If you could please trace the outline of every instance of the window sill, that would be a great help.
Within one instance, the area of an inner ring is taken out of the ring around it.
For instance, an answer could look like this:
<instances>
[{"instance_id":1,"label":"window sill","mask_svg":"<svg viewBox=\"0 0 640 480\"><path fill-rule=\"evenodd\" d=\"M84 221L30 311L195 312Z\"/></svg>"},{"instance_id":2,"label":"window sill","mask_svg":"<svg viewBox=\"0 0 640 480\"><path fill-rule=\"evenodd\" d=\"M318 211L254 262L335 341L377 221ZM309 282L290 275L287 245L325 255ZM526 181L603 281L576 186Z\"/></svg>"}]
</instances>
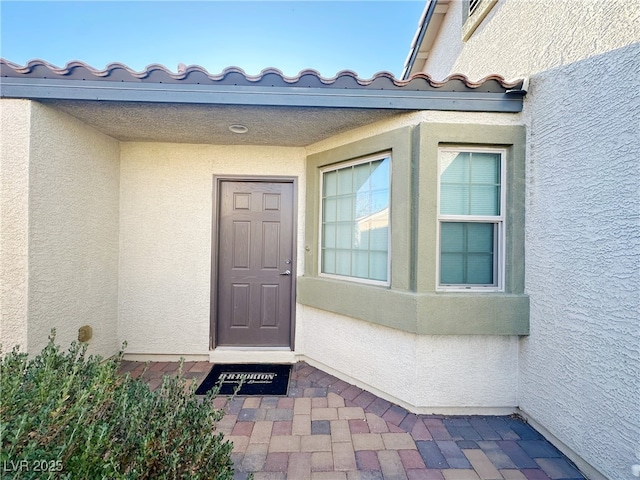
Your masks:
<instances>
[{"instance_id":1,"label":"window sill","mask_svg":"<svg viewBox=\"0 0 640 480\"><path fill-rule=\"evenodd\" d=\"M298 278L297 293L297 301L301 304L407 332L420 335L529 335L529 296L522 294L511 294L496 292L442 292L416 293L376 286L359 284L318 277L305 276Z\"/></svg>"},{"instance_id":2,"label":"window sill","mask_svg":"<svg viewBox=\"0 0 640 480\"><path fill-rule=\"evenodd\" d=\"M317 275L321 278L332 279L338 281L358 284L372 286L376 286L386 288L390 288L390 283L387 281L382 281L370 280L363 278L356 277L344 275L332 274L324 273L320 273Z\"/></svg>"},{"instance_id":3,"label":"window sill","mask_svg":"<svg viewBox=\"0 0 640 480\"><path fill-rule=\"evenodd\" d=\"M504 293L504 289L500 287L494 287L490 286L484 287L475 287L453 286L436 286L436 292L441 293L459 293L463 294L468 293Z\"/></svg>"}]
</instances>

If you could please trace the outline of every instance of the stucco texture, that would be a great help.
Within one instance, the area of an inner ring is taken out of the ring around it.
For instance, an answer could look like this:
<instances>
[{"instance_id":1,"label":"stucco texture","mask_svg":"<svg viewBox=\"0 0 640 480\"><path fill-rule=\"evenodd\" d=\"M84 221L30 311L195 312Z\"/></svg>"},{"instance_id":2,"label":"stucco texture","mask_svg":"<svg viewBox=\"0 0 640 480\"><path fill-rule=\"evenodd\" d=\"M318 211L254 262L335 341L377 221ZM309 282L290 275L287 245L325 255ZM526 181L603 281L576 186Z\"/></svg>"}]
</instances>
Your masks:
<instances>
[{"instance_id":1,"label":"stucco texture","mask_svg":"<svg viewBox=\"0 0 640 480\"><path fill-rule=\"evenodd\" d=\"M117 328L117 304L119 143L73 118L36 102L3 100L3 113L11 119L3 124L3 193L2 197L3 219L2 239L3 259L3 324L2 341L7 349L19 343L24 351L36 354L47 342L52 328L56 329L58 343L64 346L77 339L79 328L84 325L92 326L93 337L88 343L88 353L111 357L118 349Z\"/></svg>"},{"instance_id":2,"label":"stucco texture","mask_svg":"<svg viewBox=\"0 0 640 480\"><path fill-rule=\"evenodd\" d=\"M298 306L298 316L305 326L301 340L301 350L311 362L321 365L390 400L401 404L416 412L449 414L472 413L505 413L514 411L517 400L517 361L518 339L514 336L466 335L416 335L304 306Z\"/></svg>"},{"instance_id":3,"label":"stucco texture","mask_svg":"<svg viewBox=\"0 0 640 480\"><path fill-rule=\"evenodd\" d=\"M272 175L304 178L305 150L301 148L222 146L149 143L122 143L120 223L120 298L119 337L128 343L127 352L139 354L209 355L213 197L213 175ZM304 201L304 181L298 181L299 203ZM298 208L298 227L304 224L304 208ZM303 238L298 238L298 261L302 260Z\"/></svg>"},{"instance_id":4,"label":"stucco texture","mask_svg":"<svg viewBox=\"0 0 640 480\"><path fill-rule=\"evenodd\" d=\"M23 100L2 100L0 104L0 175L0 277L1 281L0 300L0 341L4 351L8 350L19 344L23 350L27 348L28 259L28 205L30 102Z\"/></svg>"},{"instance_id":5,"label":"stucco texture","mask_svg":"<svg viewBox=\"0 0 640 480\"><path fill-rule=\"evenodd\" d=\"M640 452L640 411L638 397L640 390L640 197L638 188L640 177L638 135L640 120L637 77L632 76L640 51L636 45L547 72L537 80L537 94L530 111L535 147L529 168L526 287L531 297L531 337L522 341L521 360L521 408L532 415L611 478L627 478L630 465ZM635 99L630 99L626 88L603 89L602 85L624 85L636 82ZM571 87L592 74L603 82L588 82L579 91ZM562 107L558 108L557 90L563 91Z\"/></svg>"},{"instance_id":6,"label":"stucco texture","mask_svg":"<svg viewBox=\"0 0 640 480\"><path fill-rule=\"evenodd\" d=\"M438 78L457 71L476 79L492 72L508 77L531 76L531 83L521 120L528 126L526 216L526 266L525 291L531 297L530 335L520 340L518 404L523 411L572 450L594 470L588 473L614 479L630 478L630 465L640 461L640 411L637 400L640 389L639 259L640 255L640 151L639 142L640 110L637 62L640 57L640 5L634 1L595 2L591 1L546 2L543 9L538 2L500 0L466 44L460 42L460 3L454 2L425 69Z\"/></svg>"},{"instance_id":7,"label":"stucco texture","mask_svg":"<svg viewBox=\"0 0 640 480\"><path fill-rule=\"evenodd\" d=\"M68 115L34 102L32 106L30 157L29 248L29 352L39 351L44 345L51 328L56 327L58 341L64 345L77 338L79 326L88 325L92 327L93 337L89 342L89 352L107 356L113 355L119 347L117 335L117 307L119 168L119 143Z\"/></svg>"},{"instance_id":8,"label":"stucco texture","mask_svg":"<svg viewBox=\"0 0 640 480\"><path fill-rule=\"evenodd\" d=\"M453 73L463 73L473 80L478 80L492 74L499 74L509 79L522 78L622 47L640 40L640 4L635 0L616 0L604 2L597 0L568 0L545 2L542 9L540 2L523 0L499 0L468 40L463 43L461 32L463 0L451 0L447 14L424 68L434 79L441 80Z\"/></svg>"}]
</instances>

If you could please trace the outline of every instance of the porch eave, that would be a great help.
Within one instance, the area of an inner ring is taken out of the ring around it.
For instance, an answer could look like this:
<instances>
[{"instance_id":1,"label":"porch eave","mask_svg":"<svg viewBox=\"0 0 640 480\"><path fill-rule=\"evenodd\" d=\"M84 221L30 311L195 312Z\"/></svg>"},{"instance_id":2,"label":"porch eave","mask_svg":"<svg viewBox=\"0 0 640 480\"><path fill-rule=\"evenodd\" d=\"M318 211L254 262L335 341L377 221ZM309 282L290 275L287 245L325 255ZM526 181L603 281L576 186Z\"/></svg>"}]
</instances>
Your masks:
<instances>
[{"instance_id":1,"label":"porch eave","mask_svg":"<svg viewBox=\"0 0 640 480\"><path fill-rule=\"evenodd\" d=\"M31 78L17 78L7 77L2 79L1 97L41 100L58 100L185 104L289 107L378 109L408 111L426 110L480 112L516 113L522 111L523 97L522 92L495 92L467 89L456 91L422 90L402 90L296 87L273 87L265 86L176 84L90 81L65 79Z\"/></svg>"}]
</instances>

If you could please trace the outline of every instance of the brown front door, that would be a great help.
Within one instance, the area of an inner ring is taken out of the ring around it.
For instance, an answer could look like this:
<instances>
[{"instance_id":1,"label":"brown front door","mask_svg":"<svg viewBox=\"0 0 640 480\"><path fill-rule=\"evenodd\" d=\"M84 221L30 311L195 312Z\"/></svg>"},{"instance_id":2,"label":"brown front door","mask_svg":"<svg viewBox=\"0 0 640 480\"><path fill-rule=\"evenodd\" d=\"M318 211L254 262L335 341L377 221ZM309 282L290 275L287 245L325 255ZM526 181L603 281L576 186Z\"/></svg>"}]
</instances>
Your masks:
<instances>
[{"instance_id":1,"label":"brown front door","mask_svg":"<svg viewBox=\"0 0 640 480\"><path fill-rule=\"evenodd\" d=\"M292 182L220 180L219 184L218 243L218 261L216 340L217 346L291 347L292 319L292 293L294 274L294 243L293 239L294 191Z\"/></svg>"}]
</instances>

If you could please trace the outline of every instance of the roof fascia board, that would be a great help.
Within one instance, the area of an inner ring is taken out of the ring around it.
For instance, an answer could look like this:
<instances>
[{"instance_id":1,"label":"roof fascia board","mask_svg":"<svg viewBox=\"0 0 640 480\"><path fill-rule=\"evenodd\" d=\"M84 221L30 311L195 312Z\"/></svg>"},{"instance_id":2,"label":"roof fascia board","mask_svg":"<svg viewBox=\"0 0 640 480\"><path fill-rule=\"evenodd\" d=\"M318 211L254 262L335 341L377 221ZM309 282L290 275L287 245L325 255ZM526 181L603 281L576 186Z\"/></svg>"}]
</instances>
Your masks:
<instances>
[{"instance_id":1,"label":"roof fascia board","mask_svg":"<svg viewBox=\"0 0 640 480\"><path fill-rule=\"evenodd\" d=\"M405 64L401 77L402 80L406 80L409 78L423 41L428 27L435 11L438 1L436 0L429 0L429 4L426 8L426 12L417 30L412 47Z\"/></svg>"},{"instance_id":2,"label":"roof fascia board","mask_svg":"<svg viewBox=\"0 0 640 480\"><path fill-rule=\"evenodd\" d=\"M168 103L224 105L311 107L374 109L469 111L502 112L515 113L522 111L522 95L516 94L473 91L443 91L340 89L319 88L212 85L158 84L143 83L45 79L2 78L1 93L2 98L14 98L97 101Z\"/></svg>"}]
</instances>

